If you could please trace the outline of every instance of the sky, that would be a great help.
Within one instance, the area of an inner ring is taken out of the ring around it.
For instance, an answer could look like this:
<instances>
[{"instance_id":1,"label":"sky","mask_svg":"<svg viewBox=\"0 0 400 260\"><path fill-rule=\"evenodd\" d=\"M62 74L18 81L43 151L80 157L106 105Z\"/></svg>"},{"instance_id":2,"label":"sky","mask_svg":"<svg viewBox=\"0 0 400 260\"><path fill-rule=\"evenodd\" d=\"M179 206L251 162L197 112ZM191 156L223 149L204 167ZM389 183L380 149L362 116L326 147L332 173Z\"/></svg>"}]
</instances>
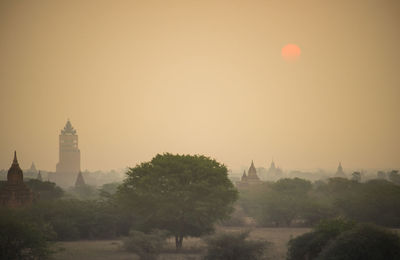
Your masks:
<instances>
[{"instance_id":1,"label":"sky","mask_svg":"<svg viewBox=\"0 0 400 260\"><path fill-rule=\"evenodd\" d=\"M54 171L58 158L58 135L69 117L78 134L82 169L103 170L125 168L150 159L158 153L203 154L216 159L234 170L254 162L257 167L267 167L273 159L282 169L335 169L341 160L344 168L400 168L399 100L400 94L400 0L350 0L320 1L314 0L214 1L107 1L1 0L0 6L0 168L9 169L15 149L22 167L27 169L33 161L39 169ZM294 62L282 59L281 50L286 44L296 44L301 50L301 57Z\"/></svg>"}]
</instances>

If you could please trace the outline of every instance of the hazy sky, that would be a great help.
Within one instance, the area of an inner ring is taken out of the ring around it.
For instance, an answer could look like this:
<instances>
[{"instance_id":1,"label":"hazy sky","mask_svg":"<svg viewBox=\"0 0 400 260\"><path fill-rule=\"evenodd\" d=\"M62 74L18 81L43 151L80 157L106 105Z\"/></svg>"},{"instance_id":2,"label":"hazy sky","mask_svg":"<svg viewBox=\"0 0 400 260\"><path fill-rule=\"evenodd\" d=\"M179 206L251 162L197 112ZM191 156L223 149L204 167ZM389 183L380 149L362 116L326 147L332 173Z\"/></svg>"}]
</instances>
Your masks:
<instances>
[{"instance_id":1,"label":"hazy sky","mask_svg":"<svg viewBox=\"0 0 400 260\"><path fill-rule=\"evenodd\" d=\"M58 136L68 117L78 132L83 170L108 169L132 166L161 152L204 154L213 157L234 169L254 161L257 167L269 165L272 156L283 169L336 168L339 160L347 168L400 168L400 14L400 1L393 0L271 1L196 1L82 1L30 1L0 0L0 168L9 168L15 148L23 167L29 167L33 160L39 169L54 170L58 159ZM281 48L291 42L301 47L301 58L296 62L288 62L281 58Z\"/></svg>"}]
</instances>

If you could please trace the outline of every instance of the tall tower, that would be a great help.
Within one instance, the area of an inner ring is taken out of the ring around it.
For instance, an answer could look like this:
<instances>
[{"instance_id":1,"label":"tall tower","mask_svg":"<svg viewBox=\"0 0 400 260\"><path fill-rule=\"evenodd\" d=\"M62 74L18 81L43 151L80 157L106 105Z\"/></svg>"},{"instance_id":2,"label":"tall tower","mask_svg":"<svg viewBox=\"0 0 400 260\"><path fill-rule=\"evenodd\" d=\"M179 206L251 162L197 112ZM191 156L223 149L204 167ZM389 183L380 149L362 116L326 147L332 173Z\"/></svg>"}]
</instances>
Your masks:
<instances>
[{"instance_id":1,"label":"tall tower","mask_svg":"<svg viewBox=\"0 0 400 260\"><path fill-rule=\"evenodd\" d=\"M63 182L67 181L67 183L61 183L59 184L73 185L73 180L80 171L80 151L78 147L78 136L75 130L68 119L65 127L61 131L59 138L59 161L56 166L56 170L57 180ZM70 178L72 181L71 183Z\"/></svg>"}]
</instances>

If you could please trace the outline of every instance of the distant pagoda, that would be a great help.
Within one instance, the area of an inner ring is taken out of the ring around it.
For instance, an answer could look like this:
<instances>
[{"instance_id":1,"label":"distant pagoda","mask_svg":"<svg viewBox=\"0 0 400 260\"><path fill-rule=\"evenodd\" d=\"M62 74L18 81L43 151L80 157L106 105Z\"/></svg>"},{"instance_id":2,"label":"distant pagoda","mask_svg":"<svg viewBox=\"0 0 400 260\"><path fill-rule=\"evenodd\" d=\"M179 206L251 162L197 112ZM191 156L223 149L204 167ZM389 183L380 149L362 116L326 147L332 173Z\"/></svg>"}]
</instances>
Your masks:
<instances>
[{"instance_id":1,"label":"distant pagoda","mask_svg":"<svg viewBox=\"0 0 400 260\"><path fill-rule=\"evenodd\" d=\"M237 186L240 188L246 187L250 185L259 184L261 183L261 181L258 176L257 173L256 169L254 165L253 161L252 161L248 171L248 173L246 176L246 171L244 171L242 176L241 181L237 182Z\"/></svg>"},{"instance_id":2,"label":"distant pagoda","mask_svg":"<svg viewBox=\"0 0 400 260\"><path fill-rule=\"evenodd\" d=\"M84 180L83 176L81 172L79 172L77 176L76 182L75 183L75 187L77 188L86 186L86 184Z\"/></svg>"},{"instance_id":3,"label":"distant pagoda","mask_svg":"<svg viewBox=\"0 0 400 260\"><path fill-rule=\"evenodd\" d=\"M5 207L14 208L20 207L32 204L33 200L33 194L31 190L24 184L23 179L23 172L19 165L17 158L16 152L14 152L14 159L12 164L8 172L7 177L7 182L0 191L0 205Z\"/></svg>"},{"instance_id":4,"label":"distant pagoda","mask_svg":"<svg viewBox=\"0 0 400 260\"><path fill-rule=\"evenodd\" d=\"M346 176L343 170L343 168L341 164L341 163L340 161L337 169L337 170L335 174L335 177L340 177L345 178Z\"/></svg>"}]
</instances>

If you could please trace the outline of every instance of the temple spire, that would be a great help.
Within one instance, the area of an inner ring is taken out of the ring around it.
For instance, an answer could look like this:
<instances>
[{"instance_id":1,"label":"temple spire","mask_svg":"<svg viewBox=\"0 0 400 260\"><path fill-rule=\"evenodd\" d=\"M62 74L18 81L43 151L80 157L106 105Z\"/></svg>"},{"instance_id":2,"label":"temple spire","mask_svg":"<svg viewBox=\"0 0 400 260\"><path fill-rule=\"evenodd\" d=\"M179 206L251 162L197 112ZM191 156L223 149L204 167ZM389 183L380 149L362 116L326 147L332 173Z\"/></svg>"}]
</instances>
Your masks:
<instances>
[{"instance_id":1,"label":"temple spire","mask_svg":"<svg viewBox=\"0 0 400 260\"><path fill-rule=\"evenodd\" d=\"M68 119L64 128L64 129L61 130L61 134L70 134L74 135L76 134L76 130L73 127L69 119Z\"/></svg>"},{"instance_id":2,"label":"temple spire","mask_svg":"<svg viewBox=\"0 0 400 260\"><path fill-rule=\"evenodd\" d=\"M82 174L80 170L79 172L75 183L75 187L82 187L86 186L86 183L85 182Z\"/></svg>"},{"instance_id":3,"label":"temple spire","mask_svg":"<svg viewBox=\"0 0 400 260\"><path fill-rule=\"evenodd\" d=\"M19 165L17 158L17 155L15 150L14 153L14 157L12 165Z\"/></svg>"}]
</instances>

